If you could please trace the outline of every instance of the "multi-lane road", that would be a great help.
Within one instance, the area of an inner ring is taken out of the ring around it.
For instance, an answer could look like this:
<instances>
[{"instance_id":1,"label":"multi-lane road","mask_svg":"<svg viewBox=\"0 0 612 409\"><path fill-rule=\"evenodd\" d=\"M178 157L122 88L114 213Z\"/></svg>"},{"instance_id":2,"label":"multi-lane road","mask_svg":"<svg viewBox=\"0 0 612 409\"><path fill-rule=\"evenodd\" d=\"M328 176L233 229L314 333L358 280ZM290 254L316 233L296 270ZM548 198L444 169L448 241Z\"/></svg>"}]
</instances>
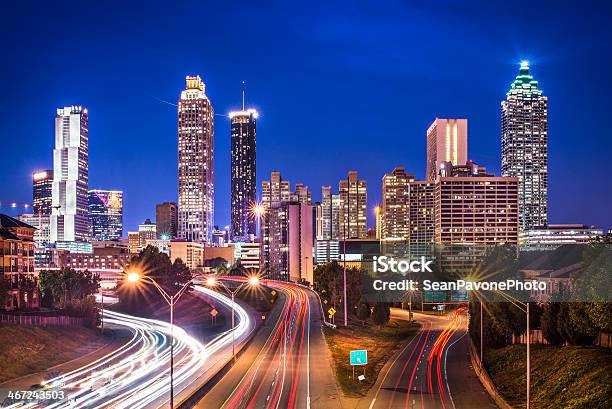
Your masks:
<instances>
[{"instance_id":1,"label":"multi-lane road","mask_svg":"<svg viewBox=\"0 0 612 409\"><path fill-rule=\"evenodd\" d=\"M246 351L242 359L250 362L243 370L229 373L226 377L235 377L219 383L197 406L201 408L219 407L236 409L243 408L321 408L332 409L340 407L334 376L330 367L331 362L322 333L321 308L316 294L308 289L297 285L281 282L266 280L265 285L283 294L282 301L270 323L271 327L263 334L267 337L262 343L255 346L252 351Z\"/></svg>"},{"instance_id":2,"label":"multi-lane road","mask_svg":"<svg viewBox=\"0 0 612 409\"><path fill-rule=\"evenodd\" d=\"M131 339L120 347L105 355L79 368L42 381L43 388L36 392L52 391L51 399L41 400L31 399L15 402L7 407L14 408L18 407L73 408L81 407L94 408L134 408L159 407L166 404L170 388L169 376L171 327L168 323L105 310L104 321L108 328L129 329L132 333ZM175 325L173 329L174 345L174 376L175 402L191 394L204 382L215 374L231 355L232 331L227 328L205 343L201 343ZM254 321L243 308L237 305L235 311L237 318L235 337L237 343L243 342L255 329ZM206 297L228 312L232 302L226 296L203 287L195 286L195 294Z\"/></svg>"},{"instance_id":3,"label":"multi-lane road","mask_svg":"<svg viewBox=\"0 0 612 409\"><path fill-rule=\"evenodd\" d=\"M421 328L383 368L377 382L366 398L362 399L358 405L358 409L389 409L393 408L412 409L462 409L483 409L496 408L489 398L470 365L468 353L467 316L463 308L444 316L435 316L415 313L415 319L422 324ZM408 319L408 310L392 310L392 315L401 319Z\"/></svg>"}]
</instances>

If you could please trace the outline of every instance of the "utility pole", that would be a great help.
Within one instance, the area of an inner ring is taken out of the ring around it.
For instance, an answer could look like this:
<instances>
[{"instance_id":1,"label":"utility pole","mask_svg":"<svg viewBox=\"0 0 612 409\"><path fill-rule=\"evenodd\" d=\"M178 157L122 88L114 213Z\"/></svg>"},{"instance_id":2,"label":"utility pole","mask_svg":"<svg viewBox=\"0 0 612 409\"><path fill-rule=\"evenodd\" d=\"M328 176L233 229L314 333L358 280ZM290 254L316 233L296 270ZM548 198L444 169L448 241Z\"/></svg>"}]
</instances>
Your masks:
<instances>
[{"instance_id":1,"label":"utility pole","mask_svg":"<svg viewBox=\"0 0 612 409\"><path fill-rule=\"evenodd\" d=\"M483 359L483 309L483 301L481 297L480 304L480 367L482 371Z\"/></svg>"},{"instance_id":2,"label":"utility pole","mask_svg":"<svg viewBox=\"0 0 612 409\"><path fill-rule=\"evenodd\" d=\"M527 329L526 333L527 351L527 378L526 385L527 383L526 400L526 405L527 409L530 409L530 306L529 302L526 303L527 325L526 323Z\"/></svg>"}]
</instances>

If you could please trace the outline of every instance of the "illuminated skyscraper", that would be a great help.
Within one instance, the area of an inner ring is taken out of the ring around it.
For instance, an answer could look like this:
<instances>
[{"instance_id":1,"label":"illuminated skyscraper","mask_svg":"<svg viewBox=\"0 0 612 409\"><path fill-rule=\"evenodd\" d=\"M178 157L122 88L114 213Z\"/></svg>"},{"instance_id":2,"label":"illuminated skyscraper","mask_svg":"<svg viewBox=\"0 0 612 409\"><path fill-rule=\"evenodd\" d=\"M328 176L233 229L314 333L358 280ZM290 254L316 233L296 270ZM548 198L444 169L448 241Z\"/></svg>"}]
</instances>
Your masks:
<instances>
[{"instance_id":1,"label":"illuminated skyscraper","mask_svg":"<svg viewBox=\"0 0 612 409\"><path fill-rule=\"evenodd\" d=\"M268 273L268 277L281 280L290 279L294 281L304 280L313 283L313 237L312 206L307 202L292 201L288 202L274 202L271 207L267 209L267 220L269 236L265 237L269 244L264 260L265 269Z\"/></svg>"},{"instance_id":2,"label":"illuminated skyscraper","mask_svg":"<svg viewBox=\"0 0 612 409\"><path fill-rule=\"evenodd\" d=\"M88 225L88 114L86 108L79 106L69 106L57 109L55 120L55 139L52 199L51 232L50 242L64 242L87 241L89 232Z\"/></svg>"},{"instance_id":3,"label":"illuminated skyscraper","mask_svg":"<svg viewBox=\"0 0 612 409\"><path fill-rule=\"evenodd\" d=\"M410 225L409 244L410 257L414 259L422 256L431 257L433 253L433 248L435 228L435 183L428 181L414 181L410 183L409 208L409 221Z\"/></svg>"},{"instance_id":4,"label":"illuminated skyscraper","mask_svg":"<svg viewBox=\"0 0 612 409\"><path fill-rule=\"evenodd\" d=\"M233 241L249 241L249 237L256 235L256 221L251 211L256 202L256 122L258 115L257 111L253 109L245 110L243 93L242 110L229 113L231 124L231 236Z\"/></svg>"},{"instance_id":5,"label":"illuminated skyscraper","mask_svg":"<svg viewBox=\"0 0 612 409\"><path fill-rule=\"evenodd\" d=\"M262 204L266 207L270 207L272 203L282 201L289 201L291 196L290 181L284 180L279 172L273 170L270 180L266 180L262 181Z\"/></svg>"},{"instance_id":6,"label":"illuminated skyscraper","mask_svg":"<svg viewBox=\"0 0 612 409\"><path fill-rule=\"evenodd\" d=\"M427 131L427 150L426 179L434 182L439 172L439 167L442 162L450 162L456 165L467 163L467 119L446 119L436 118Z\"/></svg>"},{"instance_id":7,"label":"illuminated skyscraper","mask_svg":"<svg viewBox=\"0 0 612 409\"><path fill-rule=\"evenodd\" d=\"M548 184L547 170L548 166L548 150L547 97L542 95L542 91L538 88L538 84L529 73L529 64L525 61L521 63L519 74L513 82L505 100L501 102L502 114L502 176L518 177L519 181L519 215L521 232L537 226L546 226L548 222L547 190Z\"/></svg>"},{"instance_id":8,"label":"illuminated skyscraper","mask_svg":"<svg viewBox=\"0 0 612 409\"><path fill-rule=\"evenodd\" d=\"M33 213L40 215L51 215L52 211L52 194L53 174L53 170L39 170L32 173L33 184Z\"/></svg>"},{"instance_id":9,"label":"illuminated skyscraper","mask_svg":"<svg viewBox=\"0 0 612 409\"><path fill-rule=\"evenodd\" d=\"M359 180L356 171L349 171L347 179L340 180L339 185L339 193L341 200L339 211L339 239L346 239L363 238L367 237L366 228L366 209L367 201L366 180Z\"/></svg>"},{"instance_id":10,"label":"illuminated skyscraper","mask_svg":"<svg viewBox=\"0 0 612 409\"><path fill-rule=\"evenodd\" d=\"M103 240L118 240L122 238L123 232L123 208L122 191L98 190L90 190L88 196L89 229L91 239L100 241Z\"/></svg>"},{"instance_id":11,"label":"illuminated skyscraper","mask_svg":"<svg viewBox=\"0 0 612 409\"><path fill-rule=\"evenodd\" d=\"M186 89L182 91L178 103L178 237L185 240L207 242L212 240L214 209L214 112L210 101L205 92L205 85L199 76L192 77L188 76L186 80Z\"/></svg>"},{"instance_id":12,"label":"illuminated skyscraper","mask_svg":"<svg viewBox=\"0 0 612 409\"><path fill-rule=\"evenodd\" d=\"M410 230L409 211L410 187L410 183L414 182L414 175L405 173L404 167L396 167L392 173L383 175L382 184L382 206L380 210L381 225L380 228L380 238L382 239L383 251L401 256L408 252L408 242Z\"/></svg>"},{"instance_id":13,"label":"illuminated skyscraper","mask_svg":"<svg viewBox=\"0 0 612 409\"><path fill-rule=\"evenodd\" d=\"M175 202L164 202L156 205L156 226L157 238L166 240L175 238L177 234L177 207Z\"/></svg>"},{"instance_id":14,"label":"illuminated skyscraper","mask_svg":"<svg viewBox=\"0 0 612 409\"><path fill-rule=\"evenodd\" d=\"M316 233L317 240L339 240L339 211L342 203L339 195L333 193L332 195L331 186L322 186L322 199L319 206L320 218L320 224L317 229L317 235Z\"/></svg>"}]
</instances>

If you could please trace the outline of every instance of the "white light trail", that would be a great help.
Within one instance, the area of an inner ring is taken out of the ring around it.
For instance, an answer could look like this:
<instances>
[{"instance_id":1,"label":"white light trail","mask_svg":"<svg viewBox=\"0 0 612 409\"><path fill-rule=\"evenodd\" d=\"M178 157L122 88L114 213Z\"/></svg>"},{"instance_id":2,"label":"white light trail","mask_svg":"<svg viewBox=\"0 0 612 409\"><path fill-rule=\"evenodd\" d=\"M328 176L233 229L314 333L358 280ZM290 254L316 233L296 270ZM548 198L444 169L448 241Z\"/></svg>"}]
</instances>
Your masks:
<instances>
[{"instance_id":1,"label":"white light trail","mask_svg":"<svg viewBox=\"0 0 612 409\"><path fill-rule=\"evenodd\" d=\"M45 380L42 384L45 388L51 388L64 391L65 399L54 401L23 401L15 403L7 408L100 408L112 406L118 408L133 408L158 407L166 401L170 388L169 370L170 352L169 336L170 332L170 325L162 321L137 317L112 311L104 310L104 324L130 329L133 334L132 338L122 346L106 355L75 370L54 378ZM219 359L215 354L222 354L224 349L231 346L232 338L231 329L220 333L204 345L175 325L174 330L174 381L175 395L189 387L194 379L214 366L204 368L206 361ZM248 314L239 304L235 304L235 313L238 319L235 329L235 338L237 343L243 341L254 327L253 323ZM232 301L226 296L201 286L195 286L194 290L204 294L230 309Z\"/></svg>"}]
</instances>

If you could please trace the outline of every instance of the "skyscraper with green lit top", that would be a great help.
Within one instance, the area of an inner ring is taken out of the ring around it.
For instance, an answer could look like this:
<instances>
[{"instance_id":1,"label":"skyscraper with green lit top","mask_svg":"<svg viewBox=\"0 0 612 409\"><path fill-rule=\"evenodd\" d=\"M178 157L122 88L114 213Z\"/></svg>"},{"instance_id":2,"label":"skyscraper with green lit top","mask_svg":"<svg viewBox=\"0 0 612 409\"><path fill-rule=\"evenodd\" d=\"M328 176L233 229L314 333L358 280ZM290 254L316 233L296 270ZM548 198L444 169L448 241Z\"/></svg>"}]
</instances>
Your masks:
<instances>
[{"instance_id":1,"label":"skyscraper with green lit top","mask_svg":"<svg viewBox=\"0 0 612 409\"><path fill-rule=\"evenodd\" d=\"M502 114L502 176L519 177L519 225L522 232L536 226L546 226L548 221L548 123L547 98L538 87L538 83L529 72L528 62L522 61L519 74L513 82L505 100L501 102Z\"/></svg>"}]
</instances>

